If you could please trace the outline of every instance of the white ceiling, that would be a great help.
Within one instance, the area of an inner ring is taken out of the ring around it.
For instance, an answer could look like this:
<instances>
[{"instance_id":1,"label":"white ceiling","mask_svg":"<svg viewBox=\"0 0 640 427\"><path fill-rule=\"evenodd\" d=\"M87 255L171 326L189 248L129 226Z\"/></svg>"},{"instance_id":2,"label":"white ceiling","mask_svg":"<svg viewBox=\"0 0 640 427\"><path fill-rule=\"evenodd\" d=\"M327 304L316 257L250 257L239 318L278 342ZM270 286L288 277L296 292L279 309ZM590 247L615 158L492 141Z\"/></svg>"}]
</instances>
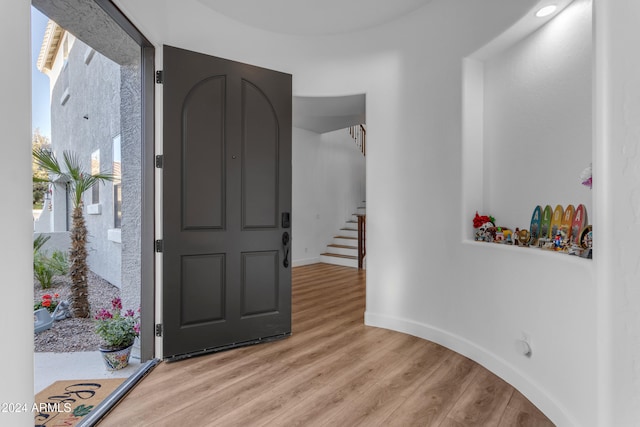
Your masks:
<instances>
[{"instance_id":1,"label":"white ceiling","mask_svg":"<svg viewBox=\"0 0 640 427\"><path fill-rule=\"evenodd\" d=\"M293 35L322 36L355 32L390 22L427 4L433 0L197 0L202 4L230 18L249 26L273 32ZM326 97L293 97L293 126L318 133L323 133L365 123L365 94L357 95Z\"/></svg>"},{"instance_id":2,"label":"white ceiling","mask_svg":"<svg viewBox=\"0 0 640 427\"><path fill-rule=\"evenodd\" d=\"M413 11L430 2L432 0L198 0L203 4L222 14L235 20L257 28L280 33L302 35L326 35L352 32L372 27L389 22Z\"/></svg>"},{"instance_id":3,"label":"white ceiling","mask_svg":"<svg viewBox=\"0 0 640 427\"><path fill-rule=\"evenodd\" d=\"M357 95L327 97L308 97L294 96L292 105L293 107L293 126L299 128L318 133L324 133L366 123L365 106L365 94L359 94Z\"/></svg>"}]
</instances>

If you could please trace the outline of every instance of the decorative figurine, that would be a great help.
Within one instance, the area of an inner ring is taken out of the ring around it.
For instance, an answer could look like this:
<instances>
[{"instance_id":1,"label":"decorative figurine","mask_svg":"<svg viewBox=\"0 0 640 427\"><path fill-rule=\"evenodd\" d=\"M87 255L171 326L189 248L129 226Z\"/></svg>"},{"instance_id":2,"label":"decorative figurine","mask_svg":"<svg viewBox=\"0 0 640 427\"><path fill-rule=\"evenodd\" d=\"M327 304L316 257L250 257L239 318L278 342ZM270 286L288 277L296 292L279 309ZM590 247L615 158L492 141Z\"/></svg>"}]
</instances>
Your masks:
<instances>
[{"instance_id":1,"label":"decorative figurine","mask_svg":"<svg viewBox=\"0 0 640 427\"><path fill-rule=\"evenodd\" d=\"M528 247L531 237L531 233L527 230L524 229L519 231L518 235L518 239L520 243L521 246Z\"/></svg>"},{"instance_id":2,"label":"decorative figurine","mask_svg":"<svg viewBox=\"0 0 640 427\"><path fill-rule=\"evenodd\" d=\"M538 246L540 249L547 250L553 250L554 248L554 240L546 237L541 237L538 241Z\"/></svg>"},{"instance_id":3,"label":"decorative figurine","mask_svg":"<svg viewBox=\"0 0 640 427\"><path fill-rule=\"evenodd\" d=\"M505 241L504 242L505 244L512 245L513 243L513 233L510 229L506 228L503 228L503 233Z\"/></svg>"},{"instance_id":4,"label":"decorative figurine","mask_svg":"<svg viewBox=\"0 0 640 427\"><path fill-rule=\"evenodd\" d=\"M575 210L573 219L571 227L571 241L580 247L581 241L580 234L583 229L587 224L587 214L586 207L580 203Z\"/></svg>"},{"instance_id":5,"label":"decorative figurine","mask_svg":"<svg viewBox=\"0 0 640 427\"><path fill-rule=\"evenodd\" d=\"M592 225L587 225L589 226L584 227L580 234L580 243L583 250L580 256L585 258L592 259L592 246L593 242L592 237Z\"/></svg>"},{"instance_id":6,"label":"decorative figurine","mask_svg":"<svg viewBox=\"0 0 640 427\"><path fill-rule=\"evenodd\" d=\"M540 239L548 239L553 236L550 235L551 226L551 222L553 214L552 209L550 205L546 205L542 213L542 217L540 223L539 235L538 235ZM544 246L547 242L545 241L540 247Z\"/></svg>"},{"instance_id":7,"label":"decorative figurine","mask_svg":"<svg viewBox=\"0 0 640 427\"><path fill-rule=\"evenodd\" d=\"M530 236L529 238L531 241L527 243L536 246L539 235L540 227L541 223L542 209L540 205L539 205L534 208L530 224Z\"/></svg>"},{"instance_id":8,"label":"decorative figurine","mask_svg":"<svg viewBox=\"0 0 640 427\"><path fill-rule=\"evenodd\" d=\"M553 241L554 248L556 251L561 249L563 241L562 236L560 230L557 230L554 238Z\"/></svg>"},{"instance_id":9,"label":"decorative figurine","mask_svg":"<svg viewBox=\"0 0 640 427\"><path fill-rule=\"evenodd\" d=\"M494 240L496 231L495 223L495 219L490 216L480 216L477 211L473 221L473 225L477 230L475 233L474 239L477 241L482 241L491 242Z\"/></svg>"},{"instance_id":10,"label":"decorative figurine","mask_svg":"<svg viewBox=\"0 0 640 427\"><path fill-rule=\"evenodd\" d=\"M571 234L571 230L574 214L575 209L573 205L568 205L565 210L561 223L560 229L565 233L564 237L569 243L572 238Z\"/></svg>"},{"instance_id":11,"label":"decorative figurine","mask_svg":"<svg viewBox=\"0 0 640 427\"><path fill-rule=\"evenodd\" d=\"M550 227L550 237L555 239L558 231L561 227L564 214L564 210L562 205L557 205L554 210L551 220Z\"/></svg>"},{"instance_id":12,"label":"decorative figurine","mask_svg":"<svg viewBox=\"0 0 640 427\"><path fill-rule=\"evenodd\" d=\"M495 241L496 239L497 231L497 227L493 226L490 226L485 228L485 241L490 243Z\"/></svg>"}]
</instances>

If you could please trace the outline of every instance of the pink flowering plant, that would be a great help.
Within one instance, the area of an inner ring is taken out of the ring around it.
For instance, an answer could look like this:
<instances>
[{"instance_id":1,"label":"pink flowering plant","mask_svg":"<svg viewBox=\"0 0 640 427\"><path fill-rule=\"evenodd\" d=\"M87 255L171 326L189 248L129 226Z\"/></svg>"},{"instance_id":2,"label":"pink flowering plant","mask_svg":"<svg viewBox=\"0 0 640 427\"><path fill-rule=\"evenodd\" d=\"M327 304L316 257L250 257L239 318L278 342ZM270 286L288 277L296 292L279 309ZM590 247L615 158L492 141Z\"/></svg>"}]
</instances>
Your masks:
<instances>
[{"instance_id":1,"label":"pink flowering plant","mask_svg":"<svg viewBox=\"0 0 640 427\"><path fill-rule=\"evenodd\" d=\"M103 342L102 348L110 350L122 349L130 346L139 335L140 330L139 309L137 313L130 309L122 313L122 303L120 298L113 298L111 309L101 308L95 316L96 324L96 332L101 338Z\"/></svg>"}]
</instances>

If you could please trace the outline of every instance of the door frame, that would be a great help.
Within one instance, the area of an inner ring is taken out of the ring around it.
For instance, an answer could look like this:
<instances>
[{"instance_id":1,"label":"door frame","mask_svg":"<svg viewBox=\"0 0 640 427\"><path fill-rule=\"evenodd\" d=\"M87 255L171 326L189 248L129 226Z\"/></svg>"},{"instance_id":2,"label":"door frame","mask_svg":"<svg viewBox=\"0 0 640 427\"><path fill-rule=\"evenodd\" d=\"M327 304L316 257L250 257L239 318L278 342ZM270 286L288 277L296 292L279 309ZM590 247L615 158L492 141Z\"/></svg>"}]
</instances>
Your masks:
<instances>
[{"instance_id":1,"label":"door frame","mask_svg":"<svg viewBox=\"0 0 640 427\"><path fill-rule=\"evenodd\" d=\"M141 47L141 177L141 248L140 259L141 263L140 304L141 321L140 340L140 353L141 363L155 358L155 254L154 250L155 232L155 111L155 47L131 22L121 10L110 0L93 0L97 4Z\"/></svg>"}]
</instances>

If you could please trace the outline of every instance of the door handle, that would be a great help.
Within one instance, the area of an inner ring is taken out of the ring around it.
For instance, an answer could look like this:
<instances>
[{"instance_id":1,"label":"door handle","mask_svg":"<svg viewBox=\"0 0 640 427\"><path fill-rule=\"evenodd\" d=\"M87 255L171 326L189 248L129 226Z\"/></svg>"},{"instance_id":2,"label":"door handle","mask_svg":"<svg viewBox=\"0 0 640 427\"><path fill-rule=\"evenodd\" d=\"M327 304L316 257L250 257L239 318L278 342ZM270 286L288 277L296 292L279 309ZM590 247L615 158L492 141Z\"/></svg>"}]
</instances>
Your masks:
<instances>
[{"instance_id":1,"label":"door handle","mask_svg":"<svg viewBox=\"0 0 640 427\"><path fill-rule=\"evenodd\" d=\"M290 237L289 232L285 231L282 236L282 242L284 255L283 266L288 269L289 263L288 256L289 258Z\"/></svg>"}]
</instances>

